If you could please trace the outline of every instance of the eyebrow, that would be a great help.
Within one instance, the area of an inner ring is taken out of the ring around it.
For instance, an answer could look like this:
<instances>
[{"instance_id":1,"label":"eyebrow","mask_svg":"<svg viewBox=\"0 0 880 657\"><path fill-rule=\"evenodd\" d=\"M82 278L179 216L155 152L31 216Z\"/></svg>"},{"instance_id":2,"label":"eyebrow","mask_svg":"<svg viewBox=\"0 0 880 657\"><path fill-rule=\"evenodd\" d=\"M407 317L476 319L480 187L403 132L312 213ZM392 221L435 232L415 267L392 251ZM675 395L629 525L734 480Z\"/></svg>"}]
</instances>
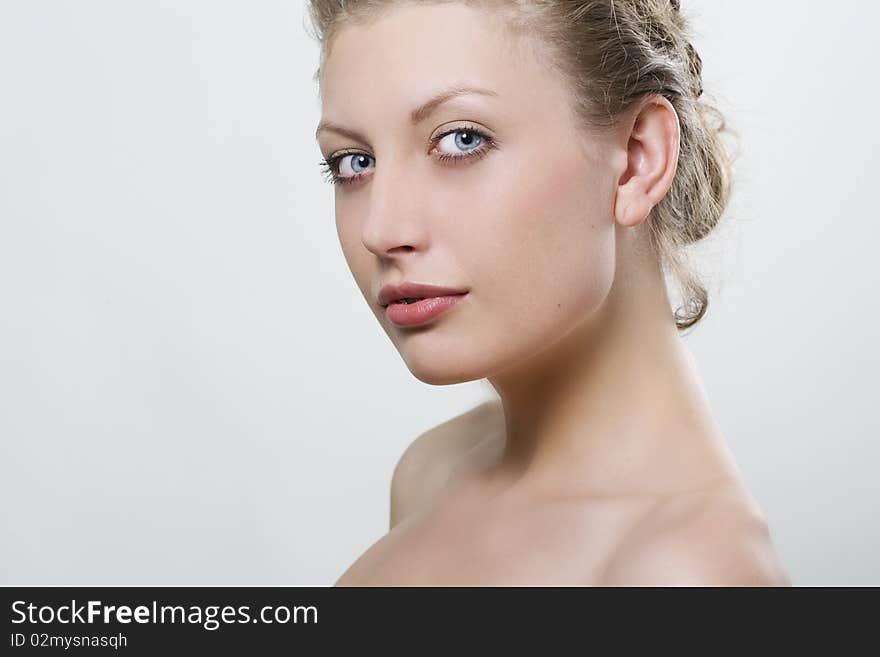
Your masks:
<instances>
[{"instance_id":1,"label":"eyebrow","mask_svg":"<svg viewBox=\"0 0 880 657\"><path fill-rule=\"evenodd\" d=\"M444 90L434 96L410 112L410 124L416 125L427 119L440 105L456 97L468 94L478 94L490 96L498 96L497 92L485 88L462 85L457 85ZM316 140L321 131L331 131L369 145L368 141L363 135L356 131L328 121L322 121L315 132Z\"/></svg>"}]
</instances>

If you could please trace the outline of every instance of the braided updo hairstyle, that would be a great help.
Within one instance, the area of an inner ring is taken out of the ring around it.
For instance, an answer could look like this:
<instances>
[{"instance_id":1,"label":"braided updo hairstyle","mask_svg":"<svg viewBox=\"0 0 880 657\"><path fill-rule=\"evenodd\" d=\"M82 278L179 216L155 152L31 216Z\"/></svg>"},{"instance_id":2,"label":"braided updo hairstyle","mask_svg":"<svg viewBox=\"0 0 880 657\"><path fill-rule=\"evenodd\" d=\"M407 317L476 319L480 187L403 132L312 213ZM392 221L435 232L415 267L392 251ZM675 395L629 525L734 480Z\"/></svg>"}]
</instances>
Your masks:
<instances>
[{"instance_id":1,"label":"braided updo hairstyle","mask_svg":"<svg viewBox=\"0 0 880 657\"><path fill-rule=\"evenodd\" d=\"M576 114L588 129L609 128L645 97L656 94L669 99L680 121L680 152L676 174L667 195L653 208L647 221L650 240L666 272L672 274L680 289L682 305L673 312L679 331L693 326L705 315L708 303L708 292L688 262L683 248L704 238L716 226L729 201L732 177L732 160L721 137L727 126L721 113L703 99L702 60L689 39L689 23L677 0L429 0L433 2L458 2L502 12L513 32L541 37L550 50L553 65L566 77L574 92ZM389 6L414 0L309 0L309 11L315 34L321 46L320 65L314 80L319 81L334 33L346 23L364 21Z\"/></svg>"}]
</instances>

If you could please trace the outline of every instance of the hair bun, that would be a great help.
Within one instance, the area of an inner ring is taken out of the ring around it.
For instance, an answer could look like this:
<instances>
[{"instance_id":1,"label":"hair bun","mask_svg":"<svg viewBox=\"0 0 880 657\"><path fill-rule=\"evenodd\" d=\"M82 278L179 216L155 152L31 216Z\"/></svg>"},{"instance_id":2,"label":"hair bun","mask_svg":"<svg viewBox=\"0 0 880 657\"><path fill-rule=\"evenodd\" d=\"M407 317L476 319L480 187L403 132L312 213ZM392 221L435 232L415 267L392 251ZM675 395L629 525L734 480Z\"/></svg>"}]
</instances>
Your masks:
<instances>
[{"instance_id":1,"label":"hair bun","mask_svg":"<svg viewBox=\"0 0 880 657\"><path fill-rule=\"evenodd\" d=\"M703 94L702 71L702 60L693 45L687 40L685 47L691 74L693 79L693 90L695 97L699 98ZM676 12L680 12L680 0L669 0L670 7Z\"/></svg>"},{"instance_id":2,"label":"hair bun","mask_svg":"<svg viewBox=\"0 0 880 657\"><path fill-rule=\"evenodd\" d=\"M686 50L694 83L694 92L696 97L700 97L703 93L702 72L703 65L702 60L697 51L691 43L687 41Z\"/></svg>"}]
</instances>

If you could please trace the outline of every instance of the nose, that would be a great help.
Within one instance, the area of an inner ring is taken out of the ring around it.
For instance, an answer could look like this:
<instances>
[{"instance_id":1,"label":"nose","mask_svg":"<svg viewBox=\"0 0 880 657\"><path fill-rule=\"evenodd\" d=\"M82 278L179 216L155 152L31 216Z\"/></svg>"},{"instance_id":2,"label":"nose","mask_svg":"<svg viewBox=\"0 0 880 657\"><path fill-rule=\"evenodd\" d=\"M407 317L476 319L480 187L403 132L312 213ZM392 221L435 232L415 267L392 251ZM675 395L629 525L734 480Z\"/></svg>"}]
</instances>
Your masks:
<instances>
[{"instance_id":1,"label":"nose","mask_svg":"<svg viewBox=\"0 0 880 657\"><path fill-rule=\"evenodd\" d=\"M424 193L401 164L396 166L385 159L381 167L377 165L369 183L369 205L362 223L362 242L368 250L380 257L386 257L395 253L425 249L427 237L427 228L424 220L426 207L424 200Z\"/></svg>"}]
</instances>

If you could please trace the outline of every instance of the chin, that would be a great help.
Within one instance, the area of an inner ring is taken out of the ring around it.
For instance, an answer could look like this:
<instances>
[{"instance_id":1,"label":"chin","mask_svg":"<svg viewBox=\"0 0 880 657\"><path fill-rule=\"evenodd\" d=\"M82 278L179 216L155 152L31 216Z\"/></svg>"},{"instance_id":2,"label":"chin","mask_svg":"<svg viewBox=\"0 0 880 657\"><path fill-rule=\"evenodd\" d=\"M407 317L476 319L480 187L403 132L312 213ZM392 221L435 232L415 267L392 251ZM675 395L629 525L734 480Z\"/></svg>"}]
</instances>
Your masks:
<instances>
[{"instance_id":1,"label":"chin","mask_svg":"<svg viewBox=\"0 0 880 657\"><path fill-rule=\"evenodd\" d=\"M430 362L414 364L407 362L407 366L414 377L424 383L437 386L459 384L484 378L482 371L476 372L469 371L451 359L445 359L444 363L435 357Z\"/></svg>"},{"instance_id":2,"label":"chin","mask_svg":"<svg viewBox=\"0 0 880 657\"><path fill-rule=\"evenodd\" d=\"M478 380L485 377L487 370L483 362L475 362L465 354L458 353L454 351L445 351L435 348L426 350L408 349L402 355L406 365L414 377L424 383L431 385L450 385Z\"/></svg>"}]
</instances>

